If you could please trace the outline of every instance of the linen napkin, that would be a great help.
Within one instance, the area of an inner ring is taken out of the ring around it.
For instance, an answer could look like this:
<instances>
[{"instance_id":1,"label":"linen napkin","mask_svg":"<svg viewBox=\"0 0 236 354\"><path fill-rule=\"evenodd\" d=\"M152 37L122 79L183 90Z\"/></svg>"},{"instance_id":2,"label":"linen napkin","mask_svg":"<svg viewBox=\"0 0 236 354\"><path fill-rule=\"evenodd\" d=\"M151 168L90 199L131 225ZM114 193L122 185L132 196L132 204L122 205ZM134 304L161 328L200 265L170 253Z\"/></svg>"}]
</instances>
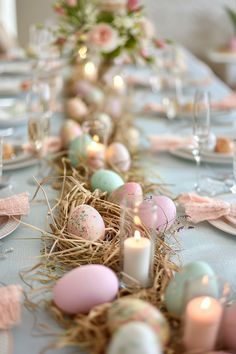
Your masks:
<instances>
[{"instance_id":1,"label":"linen napkin","mask_svg":"<svg viewBox=\"0 0 236 354\"><path fill-rule=\"evenodd\" d=\"M183 137L172 135L150 135L148 138L150 142L150 148L152 152L162 151L166 151L177 150L175 149L191 146L194 144L193 138L191 136Z\"/></svg>"},{"instance_id":2,"label":"linen napkin","mask_svg":"<svg viewBox=\"0 0 236 354\"><path fill-rule=\"evenodd\" d=\"M204 221L211 220L215 220L224 216L227 220L236 225L236 203L231 203L220 200L212 199L214 198L204 197L200 196L194 193L186 193L181 195L178 199L179 204L185 208L185 212L190 218L192 222L197 223Z\"/></svg>"},{"instance_id":3,"label":"linen napkin","mask_svg":"<svg viewBox=\"0 0 236 354\"><path fill-rule=\"evenodd\" d=\"M14 216L27 215L29 211L29 197L27 192L15 195L6 198L0 199L0 215L3 216Z\"/></svg>"},{"instance_id":4,"label":"linen napkin","mask_svg":"<svg viewBox=\"0 0 236 354\"><path fill-rule=\"evenodd\" d=\"M213 109L223 110L226 109L236 109L236 92L233 92L226 96L221 100L217 102L212 102L211 106L212 106Z\"/></svg>"},{"instance_id":5,"label":"linen napkin","mask_svg":"<svg viewBox=\"0 0 236 354\"><path fill-rule=\"evenodd\" d=\"M60 137L55 136L51 136L47 138L46 137L44 144L44 150L43 155L45 155L47 153L55 153L61 150L62 146L62 142ZM29 143L27 143L23 145L23 150L27 151L28 152L33 153L35 152L33 146Z\"/></svg>"}]
</instances>

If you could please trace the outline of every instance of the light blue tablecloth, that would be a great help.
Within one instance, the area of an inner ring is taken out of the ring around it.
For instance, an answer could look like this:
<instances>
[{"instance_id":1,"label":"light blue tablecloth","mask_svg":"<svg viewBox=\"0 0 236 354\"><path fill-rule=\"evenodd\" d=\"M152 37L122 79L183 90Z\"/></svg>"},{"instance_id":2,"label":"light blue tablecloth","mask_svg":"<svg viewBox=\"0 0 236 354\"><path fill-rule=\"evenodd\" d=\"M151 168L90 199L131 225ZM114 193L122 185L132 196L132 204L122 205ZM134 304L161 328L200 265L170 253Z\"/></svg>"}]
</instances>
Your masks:
<instances>
[{"instance_id":1,"label":"light blue tablecloth","mask_svg":"<svg viewBox=\"0 0 236 354\"><path fill-rule=\"evenodd\" d=\"M185 263L195 260L203 260L209 262L216 272L218 274L231 282L233 288L236 289L236 237L224 233L204 222L191 230L183 231L179 236L181 250L180 257L183 263ZM6 284L20 283L27 289L19 277L19 272L28 268L38 262L41 248L40 234L21 226L12 234L8 237L4 239L4 248L14 247L14 252L8 255L8 259L0 261L0 281ZM143 161L151 171L150 175L158 172L165 182L170 184L170 188L174 194L192 190L195 179L195 170L193 162L189 162L166 153L158 153ZM33 329L34 319L33 315L24 309L23 312L22 324L13 330L14 340L14 354L26 354L24 353L37 354L52 341L52 337L33 335L38 333ZM169 122L165 119L159 118L138 117L137 122L145 134L159 134L169 130L176 131L176 127L187 123L177 121ZM16 171L12 173L14 187L16 192L28 191L32 195L35 189L26 182L28 178L35 173L35 167L25 169ZM47 210L45 204L34 204L31 208L30 214L24 221L39 227L45 227ZM200 78L209 75L209 69L190 54L188 54L188 61L192 72L196 78ZM229 88L215 77L209 88L214 98L218 99L224 96L230 92ZM143 104L157 99L156 95L139 91L136 95ZM54 331L58 329L55 324L47 313L39 313L38 320L52 325ZM73 349L61 349L63 350L50 351L50 353L72 353ZM236 129L233 124L229 127L222 127L222 131L229 129L236 134ZM221 166L211 166L210 168L223 172L225 168ZM55 118L53 126L59 125L55 120L60 118ZM55 192L49 191L52 196ZM37 199L43 198L42 194Z\"/></svg>"}]
</instances>

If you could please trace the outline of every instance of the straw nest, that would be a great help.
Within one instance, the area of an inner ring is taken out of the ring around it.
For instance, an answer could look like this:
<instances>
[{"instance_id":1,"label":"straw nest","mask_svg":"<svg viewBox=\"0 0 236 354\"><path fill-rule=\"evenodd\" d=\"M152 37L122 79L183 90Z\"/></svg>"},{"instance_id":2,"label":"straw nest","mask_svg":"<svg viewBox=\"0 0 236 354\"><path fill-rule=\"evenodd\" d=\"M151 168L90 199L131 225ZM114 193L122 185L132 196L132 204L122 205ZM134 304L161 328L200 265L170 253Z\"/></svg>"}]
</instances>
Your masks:
<instances>
[{"instance_id":1,"label":"straw nest","mask_svg":"<svg viewBox=\"0 0 236 354\"><path fill-rule=\"evenodd\" d=\"M64 172L60 189L61 195L55 206L49 209L51 231L43 234L43 260L37 273L36 278L49 286L50 293L57 279L69 270L81 265L90 264L102 264L112 269L119 275L120 247L120 224L121 210L120 206L107 201L107 195L97 190L92 193L89 189L89 182L85 183L85 177L77 170L72 170L71 175L67 176L66 160L63 160ZM65 346L76 345L94 354L104 353L110 336L107 326L107 312L111 304L107 303L92 309L88 315L77 315L73 317L65 316L55 305L52 301L46 301L46 307L60 325L65 329L59 337L57 342L52 344L52 348L60 348ZM177 223L167 235L157 234L156 240L153 276L153 287L146 289L137 287L130 289L123 289L119 291L118 297L128 296L145 300L157 307L169 320L175 336L179 327L179 322L168 315L163 302L163 295L166 287L174 271L178 271L177 267L170 259L175 252L170 245L171 238L176 236L178 229L183 227L183 221L178 219ZM80 238L74 238L67 232L67 224L72 209L81 204L87 204L92 206L102 215L106 228L105 239L93 242ZM172 341L171 348L166 348L166 353L177 353L176 348L179 339ZM150 237L149 231L145 226L141 225L142 236ZM129 219L124 226L128 233L129 225ZM164 240L168 237L168 243Z\"/></svg>"}]
</instances>

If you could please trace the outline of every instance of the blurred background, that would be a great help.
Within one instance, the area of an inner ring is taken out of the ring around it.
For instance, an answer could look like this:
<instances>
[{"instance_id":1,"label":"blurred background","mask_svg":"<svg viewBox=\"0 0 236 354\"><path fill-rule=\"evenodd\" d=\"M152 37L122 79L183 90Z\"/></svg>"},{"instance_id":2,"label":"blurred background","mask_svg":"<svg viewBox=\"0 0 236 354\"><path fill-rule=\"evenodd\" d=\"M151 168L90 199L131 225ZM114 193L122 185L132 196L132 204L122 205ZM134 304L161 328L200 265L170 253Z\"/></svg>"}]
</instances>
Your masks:
<instances>
[{"instance_id":1,"label":"blurred background","mask_svg":"<svg viewBox=\"0 0 236 354\"><path fill-rule=\"evenodd\" d=\"M229 6L236 11L236 0L231 0L144 0L143 2L146 6L148 14L155 24L157 33L159 37L170 38L180 43L209 64L217 74L233 87L236 83L231 81L231 77L235 75L236 69L234 63L230 63L223 61L209 59L209 52L214 49L225 45L233 35L234 29L225 10L225 6ZM52 5L53 1L47 0L0 0L0 22L9 32L18 37L19 44L25 46L28 41L29 31L29 26L34 23L41 22L53 17Z\"/></svg>"}]
</instances>

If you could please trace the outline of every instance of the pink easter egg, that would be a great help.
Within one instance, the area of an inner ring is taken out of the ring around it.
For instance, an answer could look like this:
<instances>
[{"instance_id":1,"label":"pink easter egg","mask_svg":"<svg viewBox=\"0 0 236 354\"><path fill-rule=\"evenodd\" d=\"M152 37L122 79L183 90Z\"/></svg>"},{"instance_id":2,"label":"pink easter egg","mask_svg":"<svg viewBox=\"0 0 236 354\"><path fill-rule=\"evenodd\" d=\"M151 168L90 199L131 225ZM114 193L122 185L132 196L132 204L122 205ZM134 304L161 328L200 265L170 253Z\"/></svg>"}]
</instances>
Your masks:
<instances>
[{"instance_id":1,"label":"pink easter egg","mask_svg":"<svg viewBox=\"0 0 236 354\"><path fill-rule=\"evenodd\" d=\"M112 118L117 119L121 116L122 112L122 106L120 97L111 97L106 100L106 105L104 110L105 112L106 113L112 117Z\"/></svg>"},{"instance_id":2,"label":"pink easter egg","mask_svg":"<svg viewBox=\"0 0 236 354\"><path fill-rule=\"evenodd\" d=\"M61 129L60 134L61 140L64 147L67 147L70 143L74 139L82 134L82 131L79 124L73 120L69 119L67 119L63 125Z\"/></svg>"},{"instance_id":3,"label":"pink easter egg","mask_svg":"<svg viewBox=\"0 0 236 354\"><path fill-rule=\"evenodd\" d=\"M77 82L76 82L74 86L75 94L79 96L83 99L90 93L93 87L88 81L81 80Z\"/></svg>"},{"instance_id":4,"label":"pink easter egg","mask_svg":"<svg viewBox=\"0 0 236 354\"><path fill-rule=\"evenodd\" d=\"M157 204L157 229L160 231L164 231L169 229L174 222L176 217L176 207L174 203L169 197L165 196L153 196L153 201L156 206Z\"/></svg>"},{"instance_id":5,"label":"pink easter egg","mask_svg":"<svg viewBox=\"0 0 236 354\"><path fill-rule=\"evenodd\" d=\"M84 204L77 207L75 209L69 217L67 228L68 232L73 236L78 236L91 241L95 241L99 239L103 239L105 235L105 225L103 220L101 216L97 210L89 205Z\"/></svg>"},{"instance_id":6,"label":"pink easter egg","mask_svg":"<svg viewBox=\"0 0 236 354\"><path fill-rule=\"evenodd\" d=\"M91 264L78 267L66 273L63 277L59 279L53 289L53 299L58 308L65 313L72 315L81 313L84 314L88 313L93 307L104 303L113 301L117 294L119 287L119 282L115 273L110 269L102 265Z\"/></svg>"},{"instance_id":7,"label":"pink easter egg","mask_svg":"<svg viewBox=\"0 0 236 354\"><path fill-rule=\"evenodd\" d=\"M176 207L173 201L169 197L163 196L152 196L147 198L144 202L144 204L140 210L140 217L143 222L147 227L152 228L155 226L157 230L162 232L169 229L174 222L176 217ZM156 216L153 215L153 205L157 206L156 207ZM147 203L151 204L148 209Z\"/></svg>"},{"instance_id":8,"label":"pink easter egg","mask_svg":"<svg viewBox=\"0 0 236 354\"><path fill-rule=\"evenodd\" d=\"M112 192L109 197L109 201L119 205L123 205L128 207L132 207L133 206L143 198L143 193L141 185L135 182L128 182L123 185Z\"/></svg>"},{"instance_id":9,"label":"pink easter egg","mask_svg":"<svg viewBox=\"0 0 236 354\"><path fill-rule=\"evenodd\" d=\"M151 229L156 229L158 220L157 217L157 209L151 199L148 198L142 202L139 207L139 216L143 224L147 227Z\"/></svg>"},{"instance_id":10,"label":"pink easter egg","mask_svg":"<svg viewBox=\"0 0 236 354\"><path fill-rule=\"evenodd\" d=\"M221 337L225 348L236 350L236 302L230 306L225 309L224 315L222 320L221 333Z\"/></svg>"},{"instance_id":11,"label":"pink easter egg","mask_svg":"<svg viewBox=\"0 0 236 354\"><path fill-rule=\"evenodd\" d=\"M109 165L120 172L127 172L129 169L131 165L131 159L130 154L128 150L124 144L117 142L113 142L113 143L109 145L106 151L106 159Z\"/></svg>"}]
</instances>

